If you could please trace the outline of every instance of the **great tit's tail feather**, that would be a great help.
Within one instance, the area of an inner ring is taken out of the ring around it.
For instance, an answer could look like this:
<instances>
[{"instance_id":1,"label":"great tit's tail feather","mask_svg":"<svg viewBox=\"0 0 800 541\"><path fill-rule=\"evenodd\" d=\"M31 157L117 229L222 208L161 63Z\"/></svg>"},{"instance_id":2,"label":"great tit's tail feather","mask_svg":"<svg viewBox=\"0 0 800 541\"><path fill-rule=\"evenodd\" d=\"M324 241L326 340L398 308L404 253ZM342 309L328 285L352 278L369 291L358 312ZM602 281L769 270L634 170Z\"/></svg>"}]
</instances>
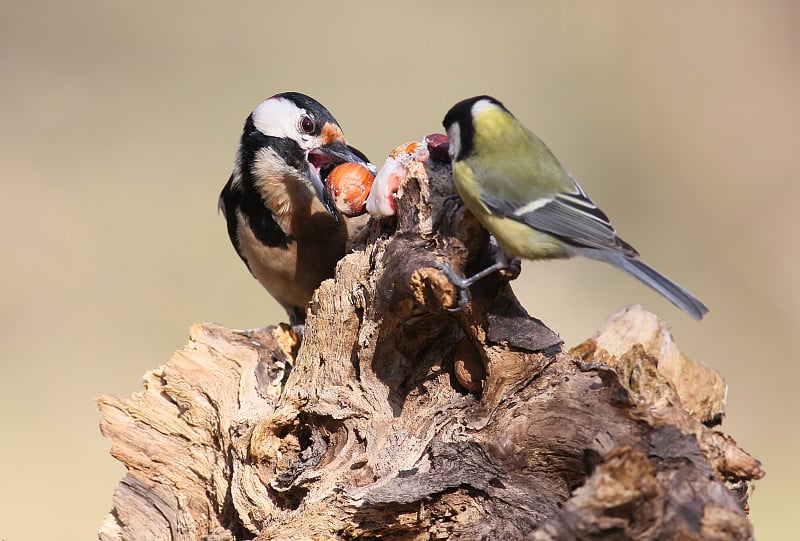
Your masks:
<instances>
[{"instance_id":1,"label":"great tit's tail feather","mask_svg":"<svg viewBox=\"0 0 800 541\"><path fill-rule=\"evenodd\" d=\"M572 247L572 251L578 255L606 262L624 271L661 294L696 320L700 320L708 312L708 308L698 299L680 286L639 259L607 250L579 247Z\"/></svg>"}]
</instances>

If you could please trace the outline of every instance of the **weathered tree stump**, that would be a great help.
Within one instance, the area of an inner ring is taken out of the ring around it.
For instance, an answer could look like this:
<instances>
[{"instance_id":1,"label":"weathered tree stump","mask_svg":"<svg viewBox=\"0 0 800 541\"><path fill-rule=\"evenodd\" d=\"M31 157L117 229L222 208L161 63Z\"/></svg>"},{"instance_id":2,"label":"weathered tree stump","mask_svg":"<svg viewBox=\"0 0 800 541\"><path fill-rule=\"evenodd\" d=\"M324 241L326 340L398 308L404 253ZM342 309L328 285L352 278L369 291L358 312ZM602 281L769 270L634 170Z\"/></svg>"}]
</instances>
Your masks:
<instances>
[{"instance_id":1,"label":"weathered tree stump","mask_svg":"<svg viewBox=\"0 0 800 541\"><path fill-rule=\"evenodd\" d=\"M558 336L522 309L507 282L509 274L490 276L473 286L468 308L452 312L459 294L433 262L440 260L468 274L492 259L490 238L453 195L448 165L413 162L398 194L396 217L371 221L356 240L354 250L339 263L335 279L322 283L313 302L302 342L287 325L238 332L211 324L193 326L189 344L161 367L145 375L145 390L129 398L101 397L102 431L112 442L112 454L129 469L113 496L113 508L98 533L101 540L134 539L324 539L380 537L386 539L653 539L750 539L753 535L747 516L748 483L763 476L760 465L728 436L713 429L723 416L726 386L716 372L681 355L663 321L635 306L612 316L597 336L566 352Z\"/></svg>"}]
</instances>

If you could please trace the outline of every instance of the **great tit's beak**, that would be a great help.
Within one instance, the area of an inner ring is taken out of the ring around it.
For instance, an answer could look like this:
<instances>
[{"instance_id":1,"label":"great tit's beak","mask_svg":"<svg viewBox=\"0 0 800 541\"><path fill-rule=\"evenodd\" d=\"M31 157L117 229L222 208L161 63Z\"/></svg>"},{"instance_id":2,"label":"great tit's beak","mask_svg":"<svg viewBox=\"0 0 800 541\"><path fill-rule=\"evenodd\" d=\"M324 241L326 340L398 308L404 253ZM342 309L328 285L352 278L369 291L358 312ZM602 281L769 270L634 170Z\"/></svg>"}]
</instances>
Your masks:
<instances>
[{"instance_id":1,"label":"great tit's beak","mask_svg":"<svg viewBox=\"0 0 800 541\"><path fill-rule=\"evenodd\" d=\"M357 162L369 167L365 156L359 151L338 140L308 151L307 160L309 164L309 176L315 192L332 217L338 221L338 213L328 195L322 175L328 173L334 166L347 162Z\"/></svg>"}]
</instances>

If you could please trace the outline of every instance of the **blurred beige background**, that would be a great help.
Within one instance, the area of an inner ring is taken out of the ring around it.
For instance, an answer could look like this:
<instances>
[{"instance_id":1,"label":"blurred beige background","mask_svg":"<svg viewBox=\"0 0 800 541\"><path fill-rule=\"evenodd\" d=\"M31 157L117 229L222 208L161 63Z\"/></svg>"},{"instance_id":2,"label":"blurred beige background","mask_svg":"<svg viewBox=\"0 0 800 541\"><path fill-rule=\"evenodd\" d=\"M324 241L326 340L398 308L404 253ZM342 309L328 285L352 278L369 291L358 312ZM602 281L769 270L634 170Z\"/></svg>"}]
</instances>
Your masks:
<instances>
[{"instance_id":1,"label":"blurred beige background","mask_svg":"<svg viewBox=\"0 0 800 541\"><path fill-rule=\"evenodd\" d=\"M798 362L795 342L800 320L798 199L800 195L800 3L794 2L492 2L310 3L234 2L60 2L4 2L0 23L2 235L3 262L0 289L0 539L93 539L123 470L108 454L109 444L99 435L95 397L106 392L127 395L141 389L140 377L183 345L192 322L213 321L235 327L257 327L285 317L246 271L229 244L215 200L228 175L243 119L258 101L281 90L299 90L317 98L334 112L351 141L380 164L393 146L441 130L441 117L456 100L479 93L494 94L544 139L647 260L697 294L712 310L700 324L622 273L592 261L527 264L515 287L527 308L573 344L592 334L608 314L626 304L640 303L668 319L684 352L719 369L730 384L728 417L722 428L763 461L767 474L752 497L752 516L760 539L783 539L793 530L798 484Z\"/></svg>"}]
</instances>

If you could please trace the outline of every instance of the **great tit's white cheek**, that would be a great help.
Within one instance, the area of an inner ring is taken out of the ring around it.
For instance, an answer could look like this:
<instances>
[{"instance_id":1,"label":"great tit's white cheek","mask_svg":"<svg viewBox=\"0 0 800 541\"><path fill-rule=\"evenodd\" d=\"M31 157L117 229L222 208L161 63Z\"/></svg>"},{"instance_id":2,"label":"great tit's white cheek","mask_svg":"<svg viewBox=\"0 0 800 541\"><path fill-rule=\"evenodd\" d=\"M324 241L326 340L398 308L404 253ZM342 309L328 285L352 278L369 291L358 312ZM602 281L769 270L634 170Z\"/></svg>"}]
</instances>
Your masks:
<instances>
[{"instance_id":1,"label":"great tit's white cheek","mask_svg":"<svg viewBox=\"0 0 800 541\"><path fill-rule=\"evenodd\" d=\"M308 138L308 134L301 134L298 127L298 120L304 115L305 111L286 99L280 98L270 98L259 104L252 113L253 123L258 130L265 135L280 138L288 138L299 141L303 136Z\"/></svg>"},{"instance_id":2,"label":"great tit's white cheek","mask_svg":"<svg viewBox=\"0 0 800 541\"><path fill-rule=\"evenodd\" d=\"M451 160L455 160L460 153L461 147L460 126L458 122L454 122L447 130L448 137L449 141L449 145L448 152L451 158Z\"/></svg>"}]
</instances>

